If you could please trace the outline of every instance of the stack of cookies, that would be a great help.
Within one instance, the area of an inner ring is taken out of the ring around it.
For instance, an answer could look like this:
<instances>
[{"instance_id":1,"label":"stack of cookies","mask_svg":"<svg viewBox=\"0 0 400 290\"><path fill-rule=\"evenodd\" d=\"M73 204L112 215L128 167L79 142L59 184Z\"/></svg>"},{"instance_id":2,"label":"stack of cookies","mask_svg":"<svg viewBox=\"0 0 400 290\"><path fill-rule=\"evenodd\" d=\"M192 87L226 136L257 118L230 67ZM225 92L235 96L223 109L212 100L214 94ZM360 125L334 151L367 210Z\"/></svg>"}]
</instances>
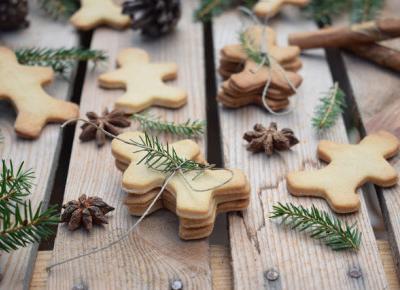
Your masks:
<instances>
[{"instance_id":1,"label":"stack of cookies","mask_svg":"<svg viewBox=\"0 0 400 290\"><path fill-rule=\"evenodd\" d=\"M183 239L188 240L204 238L209 236L213 229L216 215L221 212L244 210L249 205L250 186L246 177L240 170L227 170L206 170L200 176L193 178L199 173L193 171L185 173L183 178L180 174L174 175L168 182L165 190L152 208L150 212L165 208L176 214L179 218L179 236ZM114 139L112 143L112 152L116 160L116 165L123 173L122 187L128 194L125 201L131 215L141 216L147 209L159 192L168 174L150 168L144 163L137 164L146 154L146 152L134 152L139 149L134 145L130 145L118 140ZM183 140L170 145L181 158L195 161L199 163L204 163L199 146L191 140ZM145 135L140 132L126 132L117 137L128 141L133 140L139 142Z\"/></svg>"},{"instance_id":2,"label":"stack of cookies","mask_svg":"<svg viewBox=\"0 0 400 290\"><path fill-rule=\"evenodd\" d=\"M270 66L261 66L249 58L246 52L246 48L242 44L228 45L222 48L221 53L219 72L225 81L224 82L217 98L222 103L228 107L235 108L245 106L251 104L263 105L262 97L266 84L270 82L266 96L266 101L270 108L274 110L281 110L286 108L289 104L289 97L295 93L291 86L298 88L302 82L302 77L296 73L302 66L300 58L300 50L297 46L277 47L276 42L276 33L270 27L253 26L245 31L243 38L248 39L247 45L253 48L259 48L261 41L264 41L270 58L272 59Z\"/></svg>"}]
</instances>

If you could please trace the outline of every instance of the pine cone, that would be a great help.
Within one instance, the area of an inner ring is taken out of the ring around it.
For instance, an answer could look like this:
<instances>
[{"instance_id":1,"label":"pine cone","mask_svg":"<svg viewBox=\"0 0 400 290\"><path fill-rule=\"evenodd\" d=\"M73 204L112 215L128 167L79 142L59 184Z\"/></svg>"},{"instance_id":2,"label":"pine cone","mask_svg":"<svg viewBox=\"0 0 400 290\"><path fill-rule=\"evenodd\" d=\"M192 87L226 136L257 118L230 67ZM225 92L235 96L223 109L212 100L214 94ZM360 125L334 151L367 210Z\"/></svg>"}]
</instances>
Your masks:
<instances>
[{"instance_id":1,"label":"pine cone","mask_svg":"<svg viewBox=\"0 0 400 290\"><path fill-rule=\"evenodd\" d=\"M175 28L181 16L181 5L180 0L132 0L123 2L123 14L126 14L130 16L132 20L132 28L135 30L141 30L143 34L152 37L158 37L171 31Z\"/></svg>"},{"instance_id":2,"label":"pine cone","mask_svg":"<svg viewBox=\"0 0 400 290\"><path fill-rule=\"evenodd\" d=\"M28 12L28 0L0 0L0 30L9 30L21 28L25 28L30 24L26 19Z\"/></svg>"}]
</instances>

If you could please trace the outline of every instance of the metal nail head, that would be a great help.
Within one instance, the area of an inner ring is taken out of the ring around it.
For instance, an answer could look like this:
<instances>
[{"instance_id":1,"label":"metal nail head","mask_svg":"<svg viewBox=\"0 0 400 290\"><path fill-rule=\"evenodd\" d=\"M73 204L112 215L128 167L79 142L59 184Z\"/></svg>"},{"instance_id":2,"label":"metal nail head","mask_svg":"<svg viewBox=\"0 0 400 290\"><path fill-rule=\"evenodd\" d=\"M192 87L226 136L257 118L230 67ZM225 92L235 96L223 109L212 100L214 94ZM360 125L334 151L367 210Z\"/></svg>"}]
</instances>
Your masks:
<instances>
[{"instance_id":1,"label":"metal nail head","mask_svg":"<svg viewBox=\"0 0 400 290\"><path fill-rule=\"evenodd\" d=\"M278 279L279 277L279 273L276 269L272 268L268 270L264 273L265 278L269 281L274 281Z\"/></svg>"},{"instance_id":2,"label":"metal nail head","mask_svg":"<svg viewBox=\"0 0 400 290\"><path fill-rule=\"evenodd\" d=\"M350 269L348 273L351 278L355 278L356 279L361 277L362 276L362 272L360 268L356 267L354 267Z\"/></svg>"},{"instance_id":3,"label":"metal nail head","mask_svg":"<svg viewBox=\"0 0 400 290\"><path fill-rule=\"evenodd\" d=\"M183 284L181 280L178 279L171 282L171 290L182 290L183 288Z\"/></svg>"}]
</instances>

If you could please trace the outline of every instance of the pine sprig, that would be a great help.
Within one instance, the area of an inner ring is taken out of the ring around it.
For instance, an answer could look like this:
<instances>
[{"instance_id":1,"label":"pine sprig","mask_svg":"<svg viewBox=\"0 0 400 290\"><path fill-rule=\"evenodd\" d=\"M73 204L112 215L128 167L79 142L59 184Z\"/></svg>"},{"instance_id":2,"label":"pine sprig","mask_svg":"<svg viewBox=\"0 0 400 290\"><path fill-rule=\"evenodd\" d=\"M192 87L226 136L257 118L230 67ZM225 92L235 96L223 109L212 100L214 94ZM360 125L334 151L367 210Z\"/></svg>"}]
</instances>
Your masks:
<instances>
[{"instance_id":1,"label":"pine sprig","mask_svg":"<svg viewBox=\"0 0 400 290\"><path fill-rule=\"evenodd\" d=\"M177 170L181 170L183 174L190 171L203 171L206 169L210 169L214 167L213 165L210 165L198 163L192 160L185 159L181 157L176 153L175 149L171 147L168 143L164 146L157 137L149 136L146 132L144 137L140 137L140 141L131 140L131 144L139 148L134 153L144 152L146 153L142 159L137 162L138 165L143 163L148 167L154 170L162 172L166 174L171 174Z\"/></svg>"},{"instance_id":2,"label":"pine sprig","mask_svg":"<svg viewBox=\"0 0 400 290\"><path fill-rule=\"evenodd\" d=\"M1 222L0 239L0 250L9 251L24 247L33 242L38 242L42 239L46 238L53 233L51 226L57 224L59 220L56 208L52 207L46 210L42 210L43 207L41 203L36 209L33 209L31 202L23 199L31 193L34 176L32 170L23 170L23 163L14 168L12 161L7 162L3 159L0 178L0 218Z\"/></svg>"},{"instance_id":3,"label":"pine sprig","mask_svg":"<svg viewBox=\"0 0 400 290\"><path fill-rule=\"evenodd\" d=\"M54 71L61 74L65 74L67 72L75 66L77 62L82 61L91 61L95 63L101 62L107 60L107 56L105 52L100 50L95 50L79 48L39 48L33 47L35 48L21 48L16 50L15 52L19 63L24 65L52 67Z\"/></svg>"},{"instance_id":4,"label":"pine sprig","mask_svg":"<svg viewBox=\"0 0 400 290\"><path fill-rule=\"evenodd\" d=\"M193 137L198 136L204 133L205 125L205 121L199 120L195 120L193 121L189 119L183 123L178 123L163 121L158 117L150 114L145 113L139 114L137 113L132 115L132 119L140 123L141 128L145 131L167 132L176 135L189 137Z\"/></svg>"},{"instance_id":5,"label":"pine sprig","mask_svg":"<svg viewBox=\"0 0 400 290\"><path fill-rule=\"evenodd\" d=\"M385 0L352 0L352 4L351 19L353 23L358 23L376 19L380 12L383 7L384 1Z\"/></svg>"},{"instance_id":6,"label":"pine sprig","mask_svg":"<svg viewBox=\"0 0 400 290\"><path fill-rule=\"evenodd\" d=\"M77 11L80 6L79 0L38 0L40 5L41 9L51 17L55 19L64 18L71 16L75 11Z\"/></svg>"},{"instance_id":7,"label":"pine sprig","mask_svg":"<svg viewBox=\"0 0 400 290\"><path fill-rule=\"evenodd\" d=\"M326 245L335 251L351 249L358 250L360 246L362 233L353 225L350 225L346 223L342 223L340 220L326 212L318 210L314 205L309 209L307 209L302 206L296 206L290 203L285 204L280 203L274 206L270 218L274 219L277 218L282 218L282 223L300 231L305 231L309 232L312 238L321 240Z\"/></svg>"},{"instance_id":8,"label":"pine sprig","mask_svg":"<svg viewBox=\"0 0 400 290\"><path fill-rule=\"evenodd\" d=\"M240 32L239 36L239 40L242 48L244 52L245 52L249 59L253 60L254 62L258 64L269 65L269 60L266 54L261 52L260 48L257 48L255 42L250 38L248 36L245 32Z\"/></svg>"},{"instance_id":9,"label":"pine sprig","mask_svg":"<svg viewBox=\"0 0 400 290\"><path fill-rule=\"evenodd\" d=\"M345 104L345 95L343 91L339 88L338 83L335 83L329 90L325 96L320 99L320 104L316 107L315 111L315 115L312 121L312 126L319 130L326 129L332 127L335 123L337 119L343 111Z\"/></svg>"},{"instance_id":10,"label":"pine sprig","mask_svg":"<svg viewBox=\"0 0 400 290\"><path fill-rule=\"evenodd\" d=\"M199 6L195 11L194 16L197 21L201 21L206 22L211 21L213 17L221 14L225 11L231 8L239 5L243 5L250 8L256 4L259 0L202 0Z\"/></svg>"}]
</instances>

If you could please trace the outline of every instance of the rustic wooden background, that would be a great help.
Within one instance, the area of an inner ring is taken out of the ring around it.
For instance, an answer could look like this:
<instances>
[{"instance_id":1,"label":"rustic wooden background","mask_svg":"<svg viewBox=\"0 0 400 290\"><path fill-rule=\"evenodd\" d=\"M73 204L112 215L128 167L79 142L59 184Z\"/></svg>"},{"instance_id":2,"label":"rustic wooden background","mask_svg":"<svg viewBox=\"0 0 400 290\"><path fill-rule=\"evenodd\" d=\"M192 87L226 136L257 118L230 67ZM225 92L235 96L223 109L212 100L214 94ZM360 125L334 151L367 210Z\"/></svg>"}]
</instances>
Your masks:
<instances>
[{"instance_id":1,"label":"rustic wooden background","mask_svg":"<svg viewBox=\"0 0 400 290\"><path fill-rule=\"evenodd\" d=\"M83 193L100 196L116 207L106 228L96 228L89 234L82 231L68 232L64 226L59 227L54 244L43 244L41 252L34 246L0 257L0 267L4 276L0 289L72 289L81 286L85 289L168 289L171 282L179 279L187 289L398 289L399 241L400 234L398 186L388 189L363 188L360 193L368 193L368 198L362 197L362 209L359 213L340 217L350 222L356 222L363 233L362 247L358 253L347 252L335 253L305 235L288 230L267 219L273 203L291 201L307 206L314 202L319 208L329 210L324 201L308 198L295 198L288 195L284 180L285 174L291 170L318 168L320 164L314 153L319 140L324 138L348 143L348 130L341 119L331 130L318 135L309 126L317 99L336 79L345 90L351 103L348 110L354 129L361 135L382 128L390 130L400 138L397 90L400 86L399 75L351 55L335 51L315 50L302 55L304 82L299 91L296 108L292 114L275 118L256 106L232 111L218 106L215 101L216 90L220 82L215 69L218 64L219 50L223 45L237 42L237 32L246 20L233 11L216 18L213 23L204 25L193 22L192 14L199 1L183 1L183 17L176 32L159 40L149 40L130 30L122 32L104 28L97 29L92 33L78 33L69 25L48 19L32 2L29 29L19 32L0 35L0 43L14 48L28 46L69 47L79 45L106 50L110 57L107 63L97 67L81 65L71 72L68 81L59 77L47 90L55 96L80 103L82 117L88 111L100 112L106 107L111 108L113 101L123 91L99 89L96 78L102 72L115 69L115 58L121 49L132 46L143 48L149 52L153 61L175 61L179 66L178 79L173 84L188 89L189 101L185 107L177 111L154 108L150 110L170 121L183 121L189 118L208 119L208 135L199 140L211 163L243 169L249 177L252 185L251 205L246 212L219 216L214 235L209 239L193 242L183 242L177 238L177 220L172 213L161 211L147 218L130 238L104 252L54 268L49 275L43 270L48 263L67 258L105 244L121 235L137 220L130 216L122 203L124 195L120 187L121 174L114 166L109 144L98 150L94 143L80 143L78 139L79 131L72 127L62 133L57 125L48 125L39 140L27 141L15 137L13 129L15 114L9 104L0 101L0 126L5 136L5 142L0 148L2 158L25 162L27 167L35 168L37 179L33 198L35 204L42 200L60 203L77 197ZM280 127L292 127L302 142L291 152L285 152L271 158L262 155L250 155L241 136L257 122L266 123L277 121ZM288 8L270 24L278 33L280 45L285 45L288 33L316 29L314 22L305 19L297 10ZM385 11L400 12L399 0L389 0ZM271 271L279 272L279 278L271 282L267 277ZM362 277L352 278L348 273L355 270L360 271ZM400 48L399 41L391 41L387 45ZM164 140L174 141L170 136L163 136ZM381 217L386 227L379 227ZM398 158L392 162L399 168ZM375 229L371 226L371 217L374 221ZM378 232L380 241L374 236Z\"/></svg>"}]
</instances>

